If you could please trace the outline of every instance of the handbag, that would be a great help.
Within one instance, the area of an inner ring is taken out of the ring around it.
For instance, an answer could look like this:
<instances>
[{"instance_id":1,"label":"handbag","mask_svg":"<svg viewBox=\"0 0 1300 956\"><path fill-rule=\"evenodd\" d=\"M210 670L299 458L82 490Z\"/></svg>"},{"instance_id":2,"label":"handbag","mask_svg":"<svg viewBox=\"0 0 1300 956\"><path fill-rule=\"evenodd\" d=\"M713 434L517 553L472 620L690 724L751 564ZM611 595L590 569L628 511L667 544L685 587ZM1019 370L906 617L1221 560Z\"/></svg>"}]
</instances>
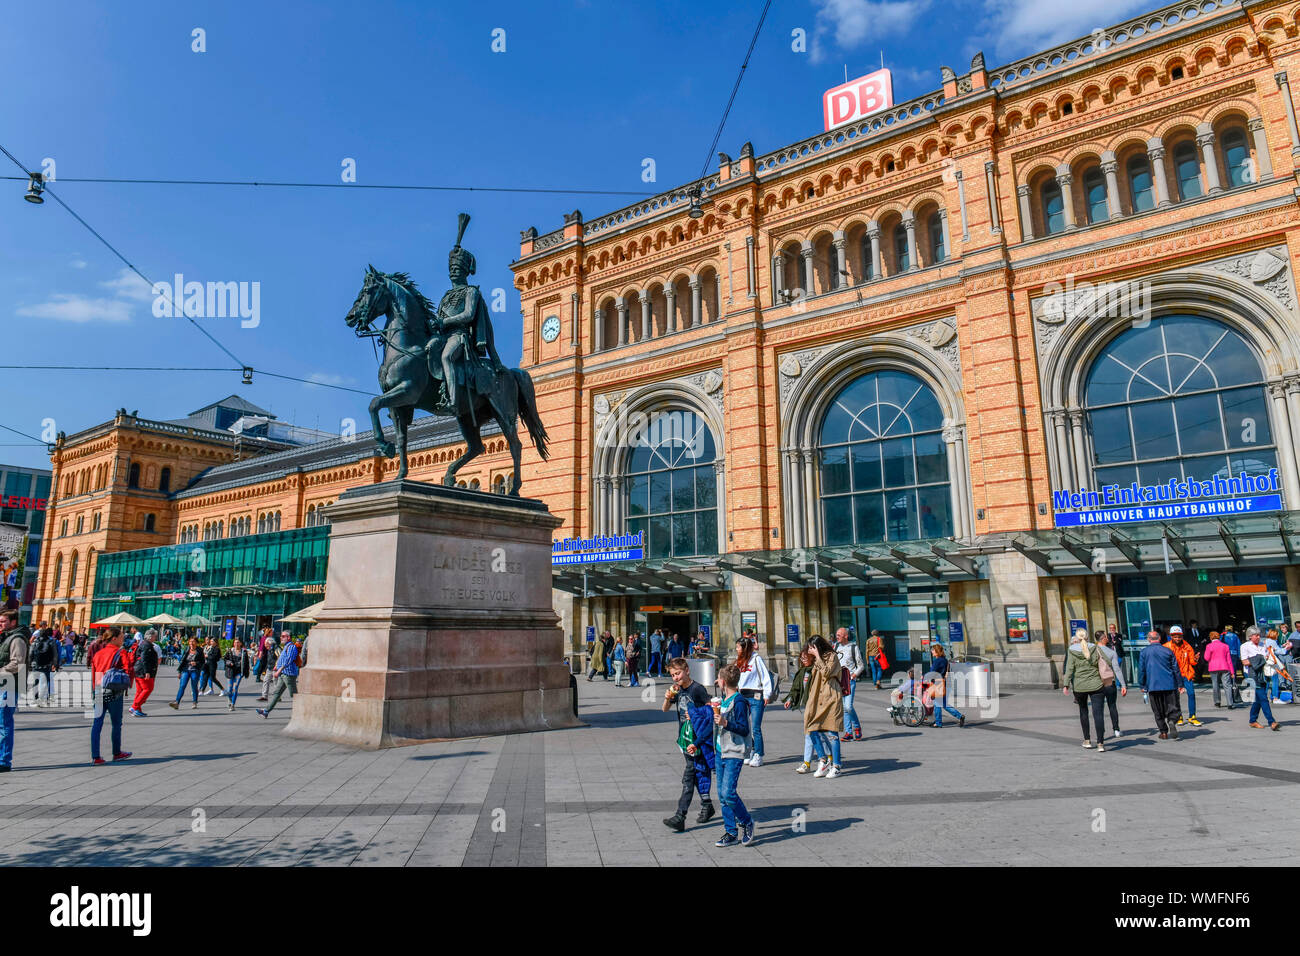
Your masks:
<instances>
[{"instance_id":1,"label":"handbag","mask_svg":"<svg viewBox=\"0 0 1300 956\"><path fill-rule=\"evenodd\" d=\"M101 688L105 691L123 691L131 686L131 676L121 667L121 652L117 651L108 669L104 673L101 680Z\"/></svg>"},{"instance_id":2,"label":"handbag","mask_svg":"<svg viewBox=\"0 0 1300 956\"><path fill-rule=\"evenodd\" d=\"M839 673L839 680L842 696L848 697L851 690L850 678L847 669L841 667Z\"/></svg>"}]
</instances>

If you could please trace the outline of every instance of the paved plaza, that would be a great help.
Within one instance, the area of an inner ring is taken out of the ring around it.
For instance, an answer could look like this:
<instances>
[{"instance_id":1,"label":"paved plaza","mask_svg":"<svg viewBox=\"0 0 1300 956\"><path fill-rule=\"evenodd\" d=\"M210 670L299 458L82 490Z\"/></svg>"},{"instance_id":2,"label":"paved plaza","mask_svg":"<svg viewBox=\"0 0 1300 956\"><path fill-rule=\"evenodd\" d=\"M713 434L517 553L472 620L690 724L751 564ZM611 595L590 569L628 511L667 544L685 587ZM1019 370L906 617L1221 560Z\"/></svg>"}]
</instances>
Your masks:
<instances>
[{"instance_id":1,"label":"paved plaza","mask_svg":"<svg viewBox=\"0 0 1300 956\"><path fill-rule=\"evenodd\" d=\"M885 714L886 692L863 688L857 694L865 741L844 744L845 775L832 781L794 774L802 748L801 717L775 709L765 715L766 766L743 770L739 791L758 821L755 846L716 850L721 818L676 835L662 825L678 795L682 758L675 747L675 717L657 709L667 683L657 682L651 703L637 690L579 679L581 729L464 739L372 753L293 739L282 734L291 712L284 704L264 722L253 713L255 691L231 714L223 697L201 697L199 711L166 707L178 685L169 670L147 707L149 719L126 718L124 746L135 754L128 762L97 767L89 765L89 722L79 709L19 710L14 772L0 777L0 838L6 865L410 865L414 866L1099 864L1187 866L1291 861L1300 847L1300 834L1287 824L1262 830L1244 807L1286 809L1300 800L1300 709L1280 706L1281 733L1249 728L1245 711L1216 710L1204 690L1201 729L1190 728L1181 741L1157 741L1139 691L1120 702L1125 734L1102 754L1080 748L1076 706L1059 692L1003 692L996 716L972 719L966 728L897 728Z\"/></svg>"}]
</instances>

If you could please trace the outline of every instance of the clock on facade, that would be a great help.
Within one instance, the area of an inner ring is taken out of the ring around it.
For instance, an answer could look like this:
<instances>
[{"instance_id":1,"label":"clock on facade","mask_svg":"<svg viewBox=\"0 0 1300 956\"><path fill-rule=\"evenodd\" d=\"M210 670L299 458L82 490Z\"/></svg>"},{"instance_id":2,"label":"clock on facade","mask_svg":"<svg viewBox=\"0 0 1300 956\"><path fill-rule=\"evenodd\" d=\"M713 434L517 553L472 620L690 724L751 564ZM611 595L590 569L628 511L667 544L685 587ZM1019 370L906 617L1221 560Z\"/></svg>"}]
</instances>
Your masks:
<instances>
[{"instance_id":1,"label":"clock on facade","mask_svg":"<svg viewBox=\"0 0 1300 956\"><path fill-rule=\"evenodd\" d=\"M546 318L543 323L541 329L541 333L543 340L549 343L554 341L559 336L561 328L561 324L558 316L552 315Z\"/></svg>"}]
</instances>

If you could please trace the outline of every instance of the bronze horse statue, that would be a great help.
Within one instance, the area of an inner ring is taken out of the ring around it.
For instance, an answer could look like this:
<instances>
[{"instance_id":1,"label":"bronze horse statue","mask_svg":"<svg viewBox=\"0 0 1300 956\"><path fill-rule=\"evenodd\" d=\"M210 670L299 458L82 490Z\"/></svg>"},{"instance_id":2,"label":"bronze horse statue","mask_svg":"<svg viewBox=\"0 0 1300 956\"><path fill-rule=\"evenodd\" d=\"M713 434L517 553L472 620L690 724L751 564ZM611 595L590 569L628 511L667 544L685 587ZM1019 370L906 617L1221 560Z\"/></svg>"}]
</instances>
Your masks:
<instances>
[{"instance_id":1,"label":"bronze horse statue","mask_svg":"<svg viewBox=\"0 0 1300 956\"><path fill-rule=\"evenodd\" d=\"M401 456L396 479L406 478L408 470L407 449L408 429L416 409L456 419L467 446L466 452L449 465L442 483L454 487L457 470L486 450L480 436L480 421L495 419L509 447L513 463L513 484L508 494L519 497L521 484L520 461L522 448L518 436L518 420L521 416L541 459L548 460L548 435L538 415L532 379L524 369L507 369L490 358L479 357L475 344L462 362L464 382L446 383L437 359L453 332L442 327L438 311L403 272L387 274L368 267L362 287L345 321L359 336L379 338L384 346L378 375L381 392L369 405L374 438L384 457ZM395 427L396 445L384 439L378 411L387 407ZM371 326L380 315L389 319L381 330ZM448 404L447 395L455 395L454 403Z\"/></svg>"}]
</instances>

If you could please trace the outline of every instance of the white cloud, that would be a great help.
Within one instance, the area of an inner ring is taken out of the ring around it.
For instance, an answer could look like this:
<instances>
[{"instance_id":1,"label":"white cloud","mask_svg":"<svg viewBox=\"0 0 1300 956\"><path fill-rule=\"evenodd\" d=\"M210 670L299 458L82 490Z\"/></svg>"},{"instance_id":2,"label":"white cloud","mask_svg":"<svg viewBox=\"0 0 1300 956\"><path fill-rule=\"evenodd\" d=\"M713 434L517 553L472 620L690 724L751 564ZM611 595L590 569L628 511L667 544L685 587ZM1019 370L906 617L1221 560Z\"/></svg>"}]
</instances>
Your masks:
<instances>
[{"instance_id":1,"label":"white cloud","mask_svg":"<svg viewBox=\"0 0 1300 956\"><path fill-rule=\"evenodd\" d=\"M151 303L154 297L151 286L129 269L123 268L116 278L98 283L102 287L111 291L118 297L135 301Z\"/></svg>"},{"instance_id":2,"label":"white cloud","mask_svg":"<svg viewBox=\"0 0 1300 956\"><path fill-rule=\"evenodd\" d=\"M71 267L77 269L85 269L88 264L85 260L77 259L70 263Z\"/></svg>"},{"instance_id":3,"label":"white cloud","mask_svg":"<svg viewBox=\"0 0 1300 956\"><path fill-rule=\"evenodd\" d=\"M308 376L308 377L313 384L304 386L313 388L319 385L351 385L354 380L348 377L331 373L315 372Z\"/></svg>"},{"instance_id":4,"label":"white cloud","mask_svg":"<svg viewBox=\"0 0 1300 956\"><path fill-rule=\"evenodd\" d=\"M868 40L875 44L878 51L884 44L875 42L887 36L905 32L930 5L930 0L815 0L817 10L815 28L810 52L812 63L823 62L829 55L828 44L842 52L853 52ZM832 37L832 45L825 42Z\"/></svg>"},{"instance_id":5,"label":"white cloud","mask_svg":"<svg viewBox=\"0 0 1300 956\"><path fill-rule=\"evenodd\" d=\"M46 302L34 305L19 307L16 311L19 316L82 323L99 321L118 322L129 321L131 308L130 303L118 298L94 298L71 294L54 294Z\"/></svg>"},{"instance_id":6,"label":"white cloud","mask_svg":"<svg viewBox=\"0 0 1300 956\"><path fill-rule=\"evenodd\" d=\"M1095 30L1105 28L1155 6L1150 0L1094 0L1086 4L1071 0L984 0L988 31L986 35L998 59L1012 59L1037 53L1048 47L1091 34Z\"/></svg>"}]
</instances>

